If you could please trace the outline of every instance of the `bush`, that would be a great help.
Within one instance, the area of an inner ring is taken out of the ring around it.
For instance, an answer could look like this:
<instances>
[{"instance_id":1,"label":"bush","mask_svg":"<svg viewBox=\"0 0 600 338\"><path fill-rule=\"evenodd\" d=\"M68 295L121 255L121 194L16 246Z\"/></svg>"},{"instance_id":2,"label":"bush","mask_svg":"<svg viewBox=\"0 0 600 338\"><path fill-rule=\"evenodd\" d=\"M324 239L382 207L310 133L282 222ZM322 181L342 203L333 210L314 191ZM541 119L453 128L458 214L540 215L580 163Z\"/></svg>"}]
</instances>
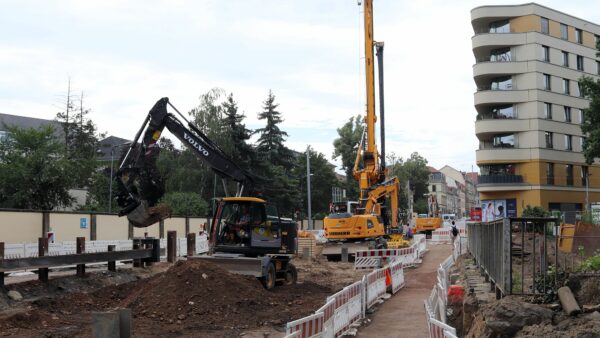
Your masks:
<instances>
[{"instance_id":1,"label":"bush","mask_svg":"<svg viewBox=\"0 0 600 338\"><path fill-rule=\"evenodd\" d=\"M584 272L591 272L600 271L600 253L598 253L594 256L590 257L586 259L581 263L577 269L577 271Z\"/></svg>"},{"instance_id":2,"label":"bush","mask_svg":"<svg viewBox=\"0 0 600 338\"><path fill-rule=\"evenodd\" d=\"M172 192L164 195L159 204L163 204L169 207L174 216L199 216L203 217L207 214L208 208L208 203L202 199L198 194L190 192Z\"/></svg>"},{"instance_id":3,"label":"bush","mask_svg":"<svg viewBox=\"0 0 600 338\"><path fill-rule=\"evenodd\" d=\"M527 205L523 211L522 213L522 217L547 217L549 214L543 207L539 206L535 206L533 207L529 205Z\"/></svg>"}]
</instances>

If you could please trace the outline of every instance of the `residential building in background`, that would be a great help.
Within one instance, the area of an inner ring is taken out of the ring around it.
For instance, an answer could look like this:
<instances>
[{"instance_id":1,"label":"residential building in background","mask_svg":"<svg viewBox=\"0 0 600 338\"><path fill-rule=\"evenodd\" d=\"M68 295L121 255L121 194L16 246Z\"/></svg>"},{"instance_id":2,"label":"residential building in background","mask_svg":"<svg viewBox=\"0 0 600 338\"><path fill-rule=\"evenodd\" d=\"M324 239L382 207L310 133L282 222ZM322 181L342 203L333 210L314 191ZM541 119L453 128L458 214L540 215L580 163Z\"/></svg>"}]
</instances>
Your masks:
<instances>
[{"instance_id":1,"label":"residential building in background","mask_svg":"<svg viewBox=\"0 0 600 338\"><path fill-rule=\"evenodd\" d=\"M589 102L580 96L578 81L583 75L597 77L600 69L595 47L600 35L600 26L535 3L510 6L483 6L471 10L471 21L474 32L472 47L475 60L473 75L477 90L473 98L477 113L475 131L480 144L475 156L480 170L477 187L485 219L487 209L489 217L520 216L526 205L541 206L549 211L558 210L564 213L566 221L575 221L576 212L585 209L587 195L589 203L600 200L600 168L597 164L586 166L582 152L583 136L580 126Z\"/></svg>"},{"instance_id":2,"label":"residential building in background","mask_svg":"<svg viewBox=\"0 0 600 338\"><path fill-rule=\"evenodd\" d=\"M459 171L447 165L438 170L432 167L428 167L430 172L428 185L430 194L435 194L439 209L440 214L455 214L458 218L469 217L471 208L479 205L476 187L476 182L472 178L473 175L477 176L477 173L468 173Z\"/></svg>"}]
</instances>

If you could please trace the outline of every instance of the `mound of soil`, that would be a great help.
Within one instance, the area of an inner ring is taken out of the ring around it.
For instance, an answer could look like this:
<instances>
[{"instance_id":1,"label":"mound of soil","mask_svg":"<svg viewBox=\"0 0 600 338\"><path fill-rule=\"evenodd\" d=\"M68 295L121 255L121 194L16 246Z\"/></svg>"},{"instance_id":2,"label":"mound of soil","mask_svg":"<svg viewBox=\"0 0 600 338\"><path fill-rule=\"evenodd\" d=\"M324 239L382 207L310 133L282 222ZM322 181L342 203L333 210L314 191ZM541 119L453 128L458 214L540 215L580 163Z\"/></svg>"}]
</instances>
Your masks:
<instances>
[{"instance_id":1,"label":"mound of soil","mask_svg":"<svg viewBox=\"0 0 600 338\"><path fill-rule=\"evenodd\" d=\"M134 336L236 336L245 331L265 327L273 327L282 330L286 322L306 316L324 304L327 295L333 293L330 288L307 281L301 284L276 287L273 291L266 291L256 278L232 274L216 265L203 260L179 261L167 271L145 279L106 287L90 293L76 293L57 298L40 299L32 303L32 308L4 319L0 318L0 331L13 335L82 336L89 336L92 312L121 308L132 308Z\"/></svg>"}]
</instances>

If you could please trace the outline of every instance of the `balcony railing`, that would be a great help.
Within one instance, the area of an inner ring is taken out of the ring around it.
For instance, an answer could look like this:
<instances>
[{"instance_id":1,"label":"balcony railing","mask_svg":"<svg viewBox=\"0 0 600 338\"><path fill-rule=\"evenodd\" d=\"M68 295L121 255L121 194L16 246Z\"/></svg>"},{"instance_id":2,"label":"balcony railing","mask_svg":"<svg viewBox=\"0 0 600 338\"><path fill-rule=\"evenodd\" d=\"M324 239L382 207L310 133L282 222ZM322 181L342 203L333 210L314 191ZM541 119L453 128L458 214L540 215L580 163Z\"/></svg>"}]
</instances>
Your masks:
<instances>
[{"instance_id":1,"label":"balcony railing","mask_svg":"<svg viewBox=\"0 0 600 338\"><path fill-rule=\"evenodd\" d=\"M479 175L478 180L478 184L508 184L523 183L524 181L522 175Z\"/></svg>"}]
</instances>

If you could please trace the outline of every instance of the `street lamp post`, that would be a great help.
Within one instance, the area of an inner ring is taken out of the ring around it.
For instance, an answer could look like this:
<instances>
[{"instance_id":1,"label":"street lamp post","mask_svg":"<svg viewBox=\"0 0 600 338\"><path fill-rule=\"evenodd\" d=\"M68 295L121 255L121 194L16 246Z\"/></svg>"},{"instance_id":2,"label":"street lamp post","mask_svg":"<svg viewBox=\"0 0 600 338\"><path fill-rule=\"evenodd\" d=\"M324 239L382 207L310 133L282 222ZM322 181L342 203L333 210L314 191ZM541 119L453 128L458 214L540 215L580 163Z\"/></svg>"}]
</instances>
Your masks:
<instances>
[{"instance_id":1,"label":"street lamp post","mask_svg":"<svg viewBox=\"0 0 600 338\"><path fill-rule=\"evenodd\" d=\"M307 146L306 154L307 172L307 200L308 222L308 228L309 230L313 230L312 216L311 209L311 198L310 175L311 177L310 170L310 146Z\"/></svg>"},{"instance_id":2,"label":"street lamp post","mask_svg":"<svg viewBox=\"0 0 600 338\"><path fill-rule=\"evenodd\" d=\"M586 206L586 210L589 214L590 205L589 207L589 177L592 176L588 173L590 172L586 172L586 196L585 200Z\"/></svg>"}]
</instances>

